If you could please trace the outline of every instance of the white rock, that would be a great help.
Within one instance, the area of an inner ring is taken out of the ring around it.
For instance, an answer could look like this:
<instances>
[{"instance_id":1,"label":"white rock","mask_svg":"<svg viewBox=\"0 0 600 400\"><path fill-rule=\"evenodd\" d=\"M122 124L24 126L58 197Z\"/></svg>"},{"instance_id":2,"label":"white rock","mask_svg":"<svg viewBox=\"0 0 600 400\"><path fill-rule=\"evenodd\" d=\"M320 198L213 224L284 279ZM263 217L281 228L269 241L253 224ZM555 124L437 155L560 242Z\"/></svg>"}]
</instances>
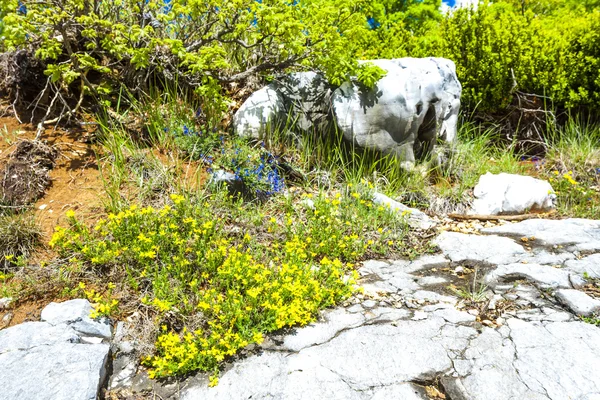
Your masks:
<instances>
[{"instance_id":1,"label":"white rock","mask_svg":"<svg viewBox=\"0 0 600 400\"><path fill-rule=\"evenodd\" d=\"M315 205L313 200L307 198L300 201L300 204L307 208L311 210L313 210L315 209Z\"/></svg>"},{"instance_id":2,"label":"white rock","mask_svg":"<svg viewBox=\"0 0 600 400\"><path fill-rule=\"evenodd\" d=\"M541 180L528 176L509 174L504 173L496 174L488 173L480 177L479 181L474 190L475 199L472 205L472 213L486 215L511 214L519 214L532 210L547 211L553 209L556 196L552 186L546 181Z\"/></svg>"},{"instance_id":3,"label":"white rock","mask_svg":"<svg viewBox=\"0 0 600 400\"><path fill-rule=\"evenodd\" d=\"M459 311L453 308L443 308L445 309L440 309L433 312L433 316L437 316L442 318L448 322L455 324L467 323L475 321L476 317L470 313Z\"/></svg>"},{"instance_id":4,"label":"white rock","mask_svg":"<svg viewBox=\"0 0 600 400\"><path fill-rule=\"evenodd\" d=\"M368 91L352 82L346 82L334 91L321 74L313 72L300 72L284 77L251 95L234 116L234 130L238 135L256 138L262 137L269 122L283 126L290 120L295 122L295 129L304 132L326 132L334 128L343 134L346 140L359 147L397 156L409 168L418 159L423 159L430 154L435 155L434 148L438 141L449 143L455 141L461 90L453 61L441 58L403 58L388 60L366 60L360 62L374 64L388 73Z\"/></svg>"},{"instance_id":5,"label":"white rock","mask_svg":"<svg viewBox=\"0 0 600 400\"><path fill-rule=\"evenodd\" d=\"M6 298L0 298L0 311L7 309L11 306L12 302L12 298L8 297L4 297Z\"/></svg>"},{"instance_id":6,"label":"white rock","mask_svg":"<svg viewBox=\"0 0 600 400\"><path fill-rule=\"evenodd\" d=\"M506 279L521 278L533 281L543 288L569 288L581 286L584 282L580 277L572 274L568 271L543 265L534 264L530 264L512 263L514 264L501 265L489 272L485 277L485 283L494 287L499 282Z\"/></svg>"},{"instance_id":7,"label":"white rock","mask_svg":"<svg viewBox=\"0 0 600 400\"><path fill-rule=\"evenodd\" d=\"M593 298L585 293L578 290L570 289L560 289L556 291L556 297L577 315L589 316L600 311L600 300Z\"/></svg>"},{"instance_id":8,"label":"white rock","mask_svg":"<svg viewBox=\"0 0 600 400\"><path fill-rule=\"evenodd\" d=\"M460 104L461 86L456 75L454 62L441 58L404 58L388 60L371 60L363 62L374 64L387 72L386 76L376 83L372 89L366 91L354 82L346 82L333 92L333 108L338 128L348 141L361 147L379 151L385 154L392 154L404 161L407 167L433 150L437 140L444 142L453 142L456 136L456 125Z\"/></svg>"},{"instance_id":9,"label":"white rock","mask_svg":"<svg viewBox=\"0 0 600 400\"><path fill-rule=\"evenodd\" d=\"M109 349L109 344L84 344L61 343L51 346L40 346L26 350L15 349L0 355L0 383L1 391L0 398L10 400L95 400L106 375L106 364L108 359Z\"/></svg>"},{"instance_id":10,"label":"white rock","mask_svg":"<svg viewBox=\"0 0 600 400\"><path fill-rule=\"evenodd\" d=\"M481 233L500 235L504 235L519 239L523 237L534 237L536 243L545 246L556 246L555 249L562 249L570 251L600 251L600 221L596 220L580 219L573 218L562 220L530 219L517 223L509 224L483 229Z\"/></svg>"},{"instance_id":11,"label":"white rock","mask_svg":"<svg viewBox=\"0 0 600 400\"><path fill-rule=\"evenodd\" d=\"M422 286L438 285L446 283L449 281L445 278L436 276L425 276L427 277L423 277L418 280L418 284Z\"/></svg>"},{"instance_id":12,"label":"white rock","mask_svg":"<svg viewBox=\"0 0 600 400\"><path fill-rule=\"evenodd\" d=\"M428 313L421 311L415 311L413 316L411 319L415 321L418 321L427 319L429 315Z\"/></svg>"},{"instance_id":13,"label":"white rock","mask_svg":"<svg viewBox=\"0 0 600 400\"><path fill-rule=\"evenodd\" d=\"M109 352L109 344L84 344L75 330L64 322L54 326L45 322L27 322L0 331L0 398L10 400L95 400L104 381Z\"/></svg>"},{"instance_id":14,"label":"white rock","mask_svg":"<svg viewBox=\"0 0 600 400\"><path fill-rule=\"evenodd\" d=\"M53 325L64 324L68 324L76 331L86 336L93 336L106 339L110 339L112 335L110 323L106 319L94 320L89 317L93 309L88 300L82 299L75 299L59 303L51 303L42 310L41 315L41 320L49 323Z\"/></svg>"},{"instance_id":15,"label":"white rock","mask_svg":"<svg viewBox=\"0 0 600 400\"><path fill-rule=\"evenodd\" d=\"M424 213L417 209L408 207L403 204L396 201L381 193L375 192L373 195L373 201L375 204L382 205L393 211L400 212L401 214L406 216L408 224L415 228L424 229L428 229L435 226L435 222L428 216Z\"/></svg>"},{"instance_id":16,"label":"white rock","mask_svg":"<svg viewBox=\"0 0 600 400\"><path fill-rule=\"evenodd\" d=\"M433 241L452 262L463 262L468 261L495 264L512 263L520 260L528 254L524 248L511 239L497 236L488 236L470 235L461 233L444 231Z\"/></svg>"},{"instance_id":17,"label":"white rock","mask_svg":"<svg viewBox=\"0 0 600 400\"><path fill-rule=\"evenodd\" d=\"M270 86L266 86L251 95L242 105L234 116L233 124L235 133L240 136L258 139L262 137L269 124L277 124L277 118L284 109L283 101L279 93Z\"/></svg>"}]
</instances>

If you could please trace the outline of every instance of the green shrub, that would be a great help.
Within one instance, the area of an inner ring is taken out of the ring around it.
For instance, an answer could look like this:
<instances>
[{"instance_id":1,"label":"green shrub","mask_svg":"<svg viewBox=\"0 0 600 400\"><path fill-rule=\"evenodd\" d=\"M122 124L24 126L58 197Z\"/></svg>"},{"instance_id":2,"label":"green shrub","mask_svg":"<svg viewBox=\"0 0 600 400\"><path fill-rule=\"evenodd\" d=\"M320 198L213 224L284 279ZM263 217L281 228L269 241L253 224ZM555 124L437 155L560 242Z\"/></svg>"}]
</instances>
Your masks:
<instances>
[{"instance_id":1,"label":"green shrub","mask_svg":"<svg viewBox=\"0 0 600 400\"><path fill-rule=\"evenodd\" d=\"M558 7L546 13L536 13L531 9L520 10L505 2L501 1L493 4L481 3L477 9L468 8L458 9L443 20L438 31L432 34L443 38L432 42L431 53L449 58L455 61L459 78L463 86L463 102L469 108L489 112L501 111L510 104L516 91L550 97L554 105L566 107L593 106L600 104L599 89L600 38L598 32L600 25L600 12ZM540 100L538 106L545 106Z\"/></svg>"},{"instance_id":2,"label":"green shrub","mask_svg":"<svg viewBox=\"0 0 600 400\"><path fill-rule=\"evenodd\" d=\"M115 89L123 83L137 94L147 89L147 85L158 78L165 83L193 87L202 99L203 111L207 117L219 121L230 105L226 91L256 75L278 73L291 68L315 68L323 71L333 83L340 83L351 74L367 68L380 75L381 70L367 66L359 66L353 56L354 44L368 29L362 7L369 4L363 0L301 0L292 4L286 0L239 0L235 1L215 0L200 2L150 0L142 3L131 0L90 1L64 0L48 3L23 0L26 14L13 10L4 18L5 46L10 49L29 48L46 64L46 72L53 88L63 94L92 94L108 103Z\"/></svg>"}]
</instances>

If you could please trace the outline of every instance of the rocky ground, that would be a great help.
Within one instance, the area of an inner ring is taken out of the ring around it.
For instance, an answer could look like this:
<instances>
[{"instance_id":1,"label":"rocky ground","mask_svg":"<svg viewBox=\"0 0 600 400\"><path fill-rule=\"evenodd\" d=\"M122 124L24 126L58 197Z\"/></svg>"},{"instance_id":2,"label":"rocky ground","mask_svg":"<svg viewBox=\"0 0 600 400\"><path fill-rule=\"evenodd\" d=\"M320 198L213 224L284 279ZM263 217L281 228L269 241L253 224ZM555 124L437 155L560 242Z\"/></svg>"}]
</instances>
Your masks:
<instances>
[{"instance_id":1,"label":"rocky ground","mask_svg":"<svg viewBox=\"0 0 600 400\"><path fill-rule=\"evenodd\" d=\"M600 399L600 327L582 321L581 315L593 319L600 311L600 299L593 296L599 292L590 282L600 277L600 221L578 219L556 220L534 219L482 229L474 234L443 231L434 241L442 252L412 261L399 260L367 261L360 268L364 293L338 308L326 311L318 323L270 337L259 347L231 363L216 387L208 388L208 376L199 375L174 383L156 383L137 371L132 353L134 344L125 339L126 324L117 324L110 339L105 322L88 320L89 306L84 300L50 305L42 312L42 322L29 322L0 331L0 399L94 399L98 393L109 398L136 398L145 392L157 398L208 399L434 399L570 399L585 400Z\"/></svg>"}]
</instances>

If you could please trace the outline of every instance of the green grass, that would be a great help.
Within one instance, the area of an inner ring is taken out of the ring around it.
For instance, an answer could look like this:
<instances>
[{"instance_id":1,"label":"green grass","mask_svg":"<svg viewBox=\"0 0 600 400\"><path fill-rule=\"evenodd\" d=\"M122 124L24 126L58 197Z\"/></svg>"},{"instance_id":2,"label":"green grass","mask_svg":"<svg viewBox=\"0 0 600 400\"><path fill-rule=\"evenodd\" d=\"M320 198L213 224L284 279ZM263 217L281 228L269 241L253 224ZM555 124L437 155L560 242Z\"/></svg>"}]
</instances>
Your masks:
<instances>
[{"instance_id":1,"label":"green grass","mask_svg":"<svg viewBox=\"0 0 600 400\"><path fill-rule=\"evenodd\" d=\"M600 214L600 126L571 119L563 129L554 129L549 136L549 148L543 169L543 174L552 184L558 195L558 211L560 215L587 218L599 218Z\"/></svg>"},{"instance_id":2,"label":"green grass","mask_svg":"<svg viewBox=\"0 0 600 400\"><path fill-rule=\"evenodd\" d=\"M32 214L14 214L10 214L0 215L0 273L3 269L5 273L23 264L33 251L40 243L41 239L41 229Z\"/></svg>"}]
</instances>

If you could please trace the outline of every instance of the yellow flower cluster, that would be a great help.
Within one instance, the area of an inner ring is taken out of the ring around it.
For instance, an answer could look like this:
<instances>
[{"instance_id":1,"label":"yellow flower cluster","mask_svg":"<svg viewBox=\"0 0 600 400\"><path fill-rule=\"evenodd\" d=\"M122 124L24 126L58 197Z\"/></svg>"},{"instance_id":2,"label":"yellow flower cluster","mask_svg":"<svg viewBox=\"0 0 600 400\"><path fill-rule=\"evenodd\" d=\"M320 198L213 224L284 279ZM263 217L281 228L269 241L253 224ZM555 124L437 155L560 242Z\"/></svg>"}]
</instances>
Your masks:
<instances>
[{"instance_id":1,"label":"yellow flower cluster","mask_svg":"<svg viewBox=\"0 0 600 400\"><path fill-rule=\"evenodd\" d=\"M308 323L313 320L320 309L337 303L353 293L356 276L348 277L349 267L338 256L364 251L365 245L356 233L345 235L336 234L335 224L342 222L342 203L339 197L324 204L322 216L312 216L310 233L296 232L294 215L288 215L282 220L283 228L290 234L287 238L270 246L255 243L249 234L239 237L228 237L221 228L221 221L212 214L210 207L190 204L183 196L172 195L173 206L160 209L131 207L98 222L93 229L87 229L73 218L70 228L58 228L51 243L61 252L81 258L85 265L107 268L126 268L133 289L144 288L145 295L140 301L155 310L159 322L164 314L199 315L203 318L202 328L177 332L164 328L157 339L155 354L143 360L151 370L151 377L169 376L197 370L216 371L223 360L251 343L261 343L266 333L289 326ZM118 304L108 296L86 291L96 304L95 315L103 315L113 312Z\"/></svg>"}]
</instances>

